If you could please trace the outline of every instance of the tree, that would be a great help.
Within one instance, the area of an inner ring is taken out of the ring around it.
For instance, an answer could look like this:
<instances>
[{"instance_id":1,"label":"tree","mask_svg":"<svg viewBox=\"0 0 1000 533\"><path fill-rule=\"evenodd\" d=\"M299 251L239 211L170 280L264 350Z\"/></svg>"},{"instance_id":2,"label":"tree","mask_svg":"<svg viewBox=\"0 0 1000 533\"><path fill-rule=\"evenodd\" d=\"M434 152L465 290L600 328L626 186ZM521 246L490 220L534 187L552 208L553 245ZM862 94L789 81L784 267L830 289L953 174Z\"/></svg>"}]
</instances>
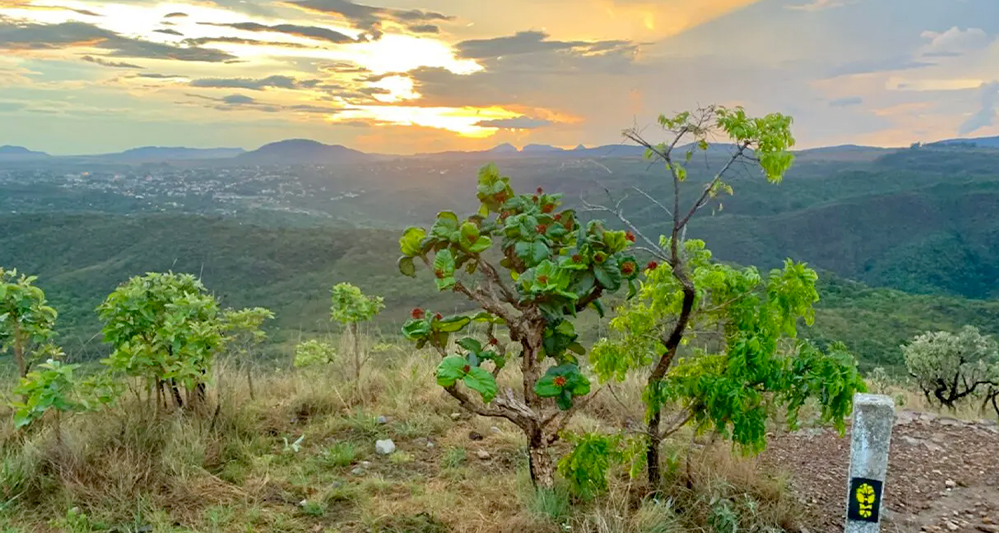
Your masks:
<instances>
[{"instance_id":1,"label":"tree","mask_svg":"<svg viewBox=\"0 0 1000 533\"><path fill-rule=\"evenodd\" d=\"M791 117L776 113L757 118L749 117L741 107L731 109L719 106L711 106L692 112L684 112L672 117L660 115L657 122L668 135L667 141L656 144L645 139L640 131L633 128L622 133L626 138L645 148L647 159L656 158L664 164L672 183L672 198L666 203L658 201L644 191L638 191L665 213L669 221L670 234L656 242L646 236L625 217L620 199L613 207L596 205L583 201L588 210L611 213L641 239L643 250L666 264L667 270L677 283L677 297L669 300L674 303L672 325L662 331L656 341L662 347L656 351L646 386L647 401L648 475L651 487L659 486L659 445L662 438L660 391L688 331L697 296L697 289L692 278L693 272L684 253L686 229L693 216L721 194L732 194L733 188L728 182L734 169L748 162L760 168L769 182L778 183L793 162L793 156L788 150L795 144L790 129ZM682 197L682 188L686 188L688 173L686 166L696 152L709 152L709 138L724 137L733 142L733 150L724 159L717 173L696 193L694 202L688 204Z\"/></svg>"},{"instance_id":2,"label":"tree","mask_svg":"<svg viewBox=\"0 0 1000 533\"><path fill-rule=\"evenodd\" d=\"M819 400L821 419L844 431L844 417L851 412L853 393L864 390L864 383L857 371L857 363L843 345L835 345L827 354L808 343L795 341L797 319L812 324L813 304L819 298L815 289L816 273L802 264L786 261L783 269L774 269L764 279L754 267L738 268L712 261L702 241L691 240L684 242L685 271L696 295L689 311L683 343L689 348L675 357L661 379L646 387L643 397L649 420L668 406L676 407L665 428L656 427L654 435L647 426L647 476L654 491L660 480L658 449L660 440L690 423L700 429L710 428L754 453L765 447L768 416L778 407L786 407L788 425L795 425L799 409L810 396ZM662 340L684 310L686 294L681 283L670 269L649 263L637 295L621 307L609 326L619 337L602 339L592 348L591 361L600 379L624 379L628 372L658 364L667 349Z\"/></svg>"},{"instance_id":3,"label":"tree","mask_svg":"<svg viewBox=\"0 0 1000 533\"><path fill-rule=\"evenodd\" d=\"M73 373L81 365L67 364L51 358L21 379L14 392L22 397L22 401L10 403L14 412L14 422L16 427L21 428L41 419L47 412L55 413L55 430L58 445L62 445L60 421L62 413L91 410L100 405L109 403L117 397L116 389L105 381L100 379L87 381L78 379Z\"/></svg>"},{"instance_id":4,"label":"tree","mask_svg":"<svg viewBox=\"0 0 1000 533\"><path fill-rule=\"evenodd\" d=\"M363 364L361 353L360 338L358 330L358 323L372 320L384 307L383 298L378 296L368 296L363 294L360 288L348 283L341 283L333 286L332 291L331 319L340 322L348 327L353 341L353 352L355 363L355 378L360 378L361 368Z\"/></svg>"},{"instance_id":5,"label":"tree","mask_svg":"<svg viewBox=\"0 0 1000 533\"><path fill-rule=\"evenodd\" d=\"M168 387L176 406L181 409L185 403L180 394L180 386L186 389L189 404L201 405L205 398L205 388L214 355L223 344L222 327L216 300L194 275L167 273L150 273L132 278L112 292L96 310L104 323L103 332L104 340L113 346L112 355L101 361L115 371L146 380L152 401L154 387L159 400L164 388Z\"/></svg>"},{"instance_id":6,"label":"tree","mask_svg":"<svg viewBox=\"0 0 1000 533\"><path fill-rule=\"evenodd\" d=\"M295 348L295 357L293 363L294 368L303 368L318 365L324 365L334 362L336 357L336 351L330 344L313 339L299 343Z\"/></svg>"},{"instance_id":7,"label":"tree","mask_svg":"<svg viewBox=\"0 0 1000 533\"><path fill-rule=\"evenodd\" d=\"M535 194L514 194L507 177L502 177L492 163L480 169L477 190L480 207L476 214L462 219L449 210L439 213L430 231L415 227L408 228L399 241L403 255L397 263L402 274L414 276L418 260L433 273L437 290L460 293L483 309L478 314L446 316L416 308L403 328L404 335L419 347L430 346L443 358L436 371L437 382L466 409L481 416L506 418L521 429L526 436L531 478L536 487L553 487L553 463L547 452L575 412L590 399L590 380L580 371L580 358L585 352L577 340L572 318L589 307L603 312L599 298L626 285L633 288L638 269L635 260L625 254L631 242L626 232L606 230L598 220L581 227L573 210L560 210L561 195L546 194L539 188ZM510 360L519 360L522 387L519 396L509 389L500 394L496 379ZM465 336L450 344L451 335L460 333L475 321L486 325L485 339ZM496 330L502 327L519 350L509 355ZM478 394L480 401L469 395L467 389Z\"/></svg>"},{"instance_id":8,"label":"tree","mask_svg":"<svg viewBox=\"0 0 1000 533\"><path fill-rule=\"evenodd\" d=\"M965 326L957 334L943 331L931 332L916 336L910 344L902 346L905 361L908 371L930 402L932 395L937 402L954 411L956 402L968 396L985 393L984 408L987 401L992 401L996 410L996 392L998 384L998 345L996 339L982 335L974 326Z\"/></svg>"},{"instance_id":9,"label":"tree","mask_svg":"<svg viewBox=\"0 0 1000 533\"><path fill-rule=\"evenodd\" d=\"M42 289L33 285L38 277L34 276L17 275L17 269L5 270L0 266L0 347L4 352L12 350L18 367L18 374L20 378L26 377L33 363L44 358L51 349L47 346L54 335L53 330L57 314L55 309L47 305L45 295Z\"/></svg>"},{"instance_id":10,"label":"tree","mask_svg":"<svg viewBox=\"0 0 1000 533\"><path fill-rule=\"evenodd\" d=\"M250 350L267 339L266 333L259 328L264 321L274 318L274 314L268 309L260 307L237 310L229 309L223 310L222 319L225 343L233 348L245 369L249 392L251 400L255 400L255 394L252 373L253 360Z\"/></svg>"}]
</instances>

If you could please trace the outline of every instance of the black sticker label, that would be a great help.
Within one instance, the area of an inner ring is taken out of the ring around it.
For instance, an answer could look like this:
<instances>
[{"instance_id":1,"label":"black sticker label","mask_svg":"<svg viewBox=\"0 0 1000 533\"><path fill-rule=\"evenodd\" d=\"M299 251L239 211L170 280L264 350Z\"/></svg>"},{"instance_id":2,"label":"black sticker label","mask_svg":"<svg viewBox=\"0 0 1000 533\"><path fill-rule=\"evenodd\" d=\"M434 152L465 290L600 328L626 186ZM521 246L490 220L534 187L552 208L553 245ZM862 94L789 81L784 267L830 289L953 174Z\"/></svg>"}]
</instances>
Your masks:
<instances>
[{"instance_id":1,"label":"black sticker label","mask_svg":"<svg viewBox=\"0 0 1000 533\"><path fill-rule=\"evenodd\" d=\"M882 482L878 480L859 478L852 478L849 485L848 519L857 521L878 523L879 513L881 503L882 487Z\"/></svg>"}]
</instances>

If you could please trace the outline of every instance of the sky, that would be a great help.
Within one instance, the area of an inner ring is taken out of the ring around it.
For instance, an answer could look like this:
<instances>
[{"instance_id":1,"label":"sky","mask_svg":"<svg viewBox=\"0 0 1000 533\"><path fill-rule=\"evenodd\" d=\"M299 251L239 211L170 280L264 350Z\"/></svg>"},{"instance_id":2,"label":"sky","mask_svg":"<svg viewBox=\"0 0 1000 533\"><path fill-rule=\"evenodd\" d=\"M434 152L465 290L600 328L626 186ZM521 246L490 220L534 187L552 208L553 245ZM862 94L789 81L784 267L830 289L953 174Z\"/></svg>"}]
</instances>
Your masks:
<instances>
[{"instance_id":1,"label":"sky","mask_svg":"<svg viewBox=\"0 0 1000 533\"><path fill-rule=\"evenodd\" d=\"M998 134L998 2L994 0L543 0L243 0L0 0L0 142L58 154L108 153L142 145L252 148L281 139L306 138L372 152L401 154L453 150L480 150L502 143L571 146L619 143L624 128L654 125L656 117L711 104L745 107L751 115L778 112L793 115L797 148L850 144L898 146L947 138Z\"/></svg>"}]
</instances>

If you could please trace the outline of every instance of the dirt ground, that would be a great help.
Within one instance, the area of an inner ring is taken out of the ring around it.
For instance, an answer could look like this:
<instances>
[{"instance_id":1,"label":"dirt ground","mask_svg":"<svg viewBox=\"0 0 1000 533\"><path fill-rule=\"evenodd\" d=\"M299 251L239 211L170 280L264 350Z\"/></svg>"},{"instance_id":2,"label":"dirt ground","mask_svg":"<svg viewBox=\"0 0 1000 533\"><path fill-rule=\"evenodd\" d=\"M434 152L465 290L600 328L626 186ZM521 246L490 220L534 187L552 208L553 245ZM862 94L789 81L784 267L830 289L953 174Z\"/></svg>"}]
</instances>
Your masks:
<instances>
[{"instance_id":1,"label":"dirt ground","mask_svg":"<svg viewBox=\"0 0 1000 533\"><path fill-rule=\"evenodd\" d=\"M881 525L884 532L998 532L998 451L1000 447L997 425L991 422L968 422L930 414L904 410L898 412L890 443L890 459L884 491ZM764 464L790 473L793 486L809 511L802 523L802 530L810 533L842 531L845 517L846 483L850 443L850 427L843 439L831 430L811 429L776 435L760 458Z\"/></svg>"}]
</instances>

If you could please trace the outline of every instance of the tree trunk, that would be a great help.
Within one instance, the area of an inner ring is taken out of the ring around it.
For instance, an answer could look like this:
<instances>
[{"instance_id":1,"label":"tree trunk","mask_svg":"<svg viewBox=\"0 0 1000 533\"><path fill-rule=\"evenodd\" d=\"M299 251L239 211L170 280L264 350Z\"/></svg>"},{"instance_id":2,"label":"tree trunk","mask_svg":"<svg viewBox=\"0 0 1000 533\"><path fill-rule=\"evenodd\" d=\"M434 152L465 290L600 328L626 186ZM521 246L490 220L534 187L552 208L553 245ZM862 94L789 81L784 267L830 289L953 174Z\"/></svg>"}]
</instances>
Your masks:
<instances>
[{"instance_id":1,"label":"tree trunk","mask_svg":"<svg viewBox=\"0 0 1000 533\"><path fill-rule=\"evenodd\" d=\"M358 326L356 322L351 322L349 328L353 342L353 348L355 367L355 378L356 380L360 379L361 367L360 341L358 333Z\"/></svg>"},{"instance_id":2,"label":"tree trunk","mask_svg":"<svg viewBox=\"0 0 1000 533\"><path fill-rule=\"evenodd\" d=\"M175 403L178 408L184 408L184 403L182 399L178 388L175 381L171 379L170 385Z\"/></svg>"},{"instance_id":3,"label":"tree trunk","mask_svg":"<svg viewBox=\"0 0 1000 533\"><path fill-rule=\"evenodd\" d=\"M247 379L250 398L252 401L255 400L255 394L251 367L248 363L246 370Z\"/></svg>"},{"instance_id":4,"label":"tree trunk","mask_svg":"<svg viewBox=\"0 0 1000 533\"><path fill-rule=\"evenodd\" d=\"M24 349L25 340L21 336L21 331L15 320L13 350L18 368L19 376L22 378L26 377L28 370L27 363L25 358Z\"/></svg>"},{"instance_id":5,"label":"tree trunk","mask_svg":"<svg viewBox=\"0 0 1000 533\"><path fill-rule=\"evenodd\" d=\"M528 438L529 470L532 482L536 489L546 489L551 490L554 486L554 465L551 458L548 453L547 443L542 431L539 429L532 431Z\"/></svg>"},{"instance_id":6,"label":"tree trunk","mask_svg":"<svg viewBox=\"0 0 1000 533\"><path fill-rule=\"evenodd\" d=\"M63 448L63 444L61 432L60 416L60 412L57 408L55 411L55 425L56 439L58 447L61 453Z\"/></svg>"},{"instance_id":7,"label":"tree trunk","mask_svg":"<svg viewBox=\"0 0 1000 533\"><path fill-rule=\"evenodd\" d=\"M647 436L648 440L646 453L647 461L647 474L649 490L654 492L658 491L661 482L660 459L659 452L661 440L660 433L661 410L657 406L647 426Z\"/></svg>"}]
</instances>

